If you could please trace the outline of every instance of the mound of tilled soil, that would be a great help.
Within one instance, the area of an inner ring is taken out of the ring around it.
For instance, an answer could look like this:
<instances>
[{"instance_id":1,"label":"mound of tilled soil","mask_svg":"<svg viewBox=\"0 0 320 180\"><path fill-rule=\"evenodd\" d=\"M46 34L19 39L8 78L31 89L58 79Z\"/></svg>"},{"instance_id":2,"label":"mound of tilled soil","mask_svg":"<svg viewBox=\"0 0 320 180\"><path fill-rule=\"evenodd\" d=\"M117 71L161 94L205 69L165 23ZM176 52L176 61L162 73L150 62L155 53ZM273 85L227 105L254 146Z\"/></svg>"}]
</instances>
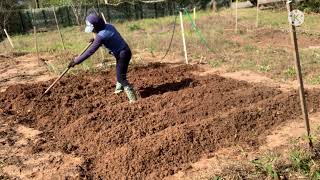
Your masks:
<instances>
[{"instance_id":1,"label":"mound of tilled soil","mask_svg":"<svg viewBox=\"0 0 320 180\"><path fill-rule=\"evenodd\" d=\"M51 93L40 99L41 94L51 82L28 85L18 85L9 87L5 92L0 94L0 108L1 118L5 118L9 122L19 123L36 128L44 132L45 141L33 145L33 153L44 151L59 150L82 157L86 160L79 170L83 177L109 179L158 179L172 174L182 169L187 168L189 163L194 162L220 148L241 145L255 148L260 145L264 137L272 127L276 126L285 121L295 118L301 114L299 99L296 92L284 93L277 89L221 77L217 75L211 75L203 77L197 76L193 72L199 71L197 66L173 66L154 64L149 66L132 68L129 74L129 78L141 95L141 99L136 104L129 104L124 93L118 96L113 94L115 86L114 71L95 73L83 73L76 76L69 76L64 78L53 88ZM307 92L309 109L315 111L319 109L319 91L313 90Z\"/></svg>"}]
</instances>

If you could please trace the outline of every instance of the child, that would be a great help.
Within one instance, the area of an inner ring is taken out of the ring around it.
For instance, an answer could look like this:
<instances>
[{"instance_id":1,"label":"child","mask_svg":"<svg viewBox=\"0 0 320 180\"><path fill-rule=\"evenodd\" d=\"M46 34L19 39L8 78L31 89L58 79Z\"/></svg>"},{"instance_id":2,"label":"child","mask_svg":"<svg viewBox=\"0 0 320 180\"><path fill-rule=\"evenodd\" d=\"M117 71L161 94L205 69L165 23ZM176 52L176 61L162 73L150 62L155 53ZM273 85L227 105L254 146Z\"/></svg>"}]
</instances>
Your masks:
<instances>
[{"instance_id":1,"label":"child","mask_svg":"<svg viewBox=\"0 0 320 180\"><path fill-rule=\"evenodd\" d=\"M92 13L86 17L86 25L85 32L92 32L96 34L95 39L91 40L93 41L90 47L80 56L71 61L68 66L69 68L81 63L95 53L101 45L104 45L116 59L116 75L117 81L116 85L115 94L125 91L128 97L130 103L137 101L136 95L132 87L127 80L127 76L128 66L132 55L130 49L128 45L113 25L109 24L105 24L102 18L95 13Z\"/></svg>"}]
</instances>

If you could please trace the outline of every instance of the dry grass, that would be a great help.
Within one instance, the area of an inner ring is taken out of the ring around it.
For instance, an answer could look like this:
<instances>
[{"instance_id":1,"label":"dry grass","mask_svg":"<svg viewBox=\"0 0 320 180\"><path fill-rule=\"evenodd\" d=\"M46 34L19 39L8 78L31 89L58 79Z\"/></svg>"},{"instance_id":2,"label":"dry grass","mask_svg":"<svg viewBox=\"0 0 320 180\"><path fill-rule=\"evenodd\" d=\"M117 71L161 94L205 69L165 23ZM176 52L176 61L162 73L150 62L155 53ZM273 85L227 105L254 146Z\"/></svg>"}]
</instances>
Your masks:
<instances>
[{"instance_id":1,"label":"dry grass","mask_svg":"<svg viewBox=\"0 0 320 180\"><path fill-rule=\"evenodd\" d=\"M243 9L239 11L239 34L234 33L234 12L230 10L224 10L215 14L209 11L198 12L196 23L209 45L211 51L207 49L193 30L187 17L184 17L186 33L187 46L189 58L191 62L198 62L201 60L210 63L214 68L223 67L228 71L249 70L261 73L274 79L283 80L294 80L295 76L292 52L288 48L289 44L265 42L275 34L279 34L274 28L285 30L288 26L287 24L286 11L272 10L265 10L260 12L260 29L255 29L255 9ZM133 62L143 62L152 59L159 61L164 54L169 44L173 26L174 16L155 19L148 19L115 24L121 33L130 45L134 52ZM312 84L320 84L320 74L314 71L320 67L320 49L302 49L301 54L304 73L307 83ZM67 51L75 55L79 53L86 45L88 40L92 37L90 34L85 33L77 27L70 27L62 29ZM63 54L62 46L57 31L39 33L39 46L41 52L48 52L56 54ZM0 50L3 52L13 51L28 52L35 52L34 39L33 34L21 35L13 37L13 41L16 46L16 50L11 50L7 41L0 43ZM172 58L183 60L183 52L179 21L178 17L177 22L176 30L171 49L166 61L175 61ZM107 59L109 61L112 59L106 51L99 51L91 58L80 67L83 69L89 70ZM320 26L317 20L320 15L306 15L306 21L300 30L316 31L320 30ZM317 40L318 36L306 33L298 35ZM68 62L71 59L66 59L64 55L58 56L60 60L57 64ZM259 31L263 32L261 42L257 44L256 39L257 31L259 36ZM285 33L280 33L279 40L284 36L289 36Z\"/></svg>"}]
</instances>

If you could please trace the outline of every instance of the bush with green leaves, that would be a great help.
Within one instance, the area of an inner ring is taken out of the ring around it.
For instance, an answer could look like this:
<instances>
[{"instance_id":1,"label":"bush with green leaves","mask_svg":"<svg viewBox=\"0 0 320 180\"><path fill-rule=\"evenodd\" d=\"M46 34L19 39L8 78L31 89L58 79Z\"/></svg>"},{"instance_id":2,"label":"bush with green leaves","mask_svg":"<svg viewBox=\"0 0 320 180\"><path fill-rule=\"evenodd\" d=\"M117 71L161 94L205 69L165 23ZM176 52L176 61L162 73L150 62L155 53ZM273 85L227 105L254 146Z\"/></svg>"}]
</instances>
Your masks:
<instances>
[{"instance_id":1,"label":"bush with green leaves","mask_svg":"<svg viewBox=\"0 0 320 180\"><path fill-rule=\"evenodd\" d=\"M307 0L309 1L304 1L304 2L300 4L299 9L302 10L307 13L315 12L316 13L320 13L320 0Z\"/></svg>"}]
</instances>

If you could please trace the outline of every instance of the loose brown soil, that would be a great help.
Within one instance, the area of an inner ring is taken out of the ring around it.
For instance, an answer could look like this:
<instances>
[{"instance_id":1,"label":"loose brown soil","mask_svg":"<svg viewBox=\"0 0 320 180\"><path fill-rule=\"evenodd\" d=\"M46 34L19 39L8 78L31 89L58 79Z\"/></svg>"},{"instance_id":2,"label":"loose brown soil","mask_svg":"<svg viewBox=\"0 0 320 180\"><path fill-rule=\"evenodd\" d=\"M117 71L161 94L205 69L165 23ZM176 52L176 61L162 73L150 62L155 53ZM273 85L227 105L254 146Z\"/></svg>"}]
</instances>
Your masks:
<instances>
[{"instance_id":1,"label":"loose brown soil","mask_svg":"<svg viewBox=\"0 0 320 180\"><path fill-rule=\"evenodd\" d=\"M151 65L135 67L130 70L129 78L141 95L141 99L137 103L129 104L124 94L118 96L113 94L115 80L113 71L102 72L93 74L87 73L65 77L55 86L49 94L40 99L41 93L53 82L11 86L4 92L0 94L0 118L11 125L16 124L24 125L42 131L41 137L45 140L31 143L31 152L35 154L60 151L83 159L82 163L77 169L79 174L77 178L110 179L160 179L173 174L181 170L189 168L190 163L211 155L219 149L237 145L253 149L257 148L265 141L265 137L273 128L290 119L295 118L301 114L299 99L296 91L283 92L278 89L261 85L226 78L216 75L195 76L200 69L196 66L172 66L160 64ZM319 110L319 103L320 90L309 90L307 93L309 109L315 111ZM16 144L13 139L7 146Z\"/></svg>"},{"instance_id":2,"label":"loose brown soil","mask_svg":"<svg viewBox=\"0 0 320 180\"><path fill-rule=\"evenodd\" d=\"M31 83L39 81L45 81L51 79L52 77L48 71L46 64L42 61L38 61L36 56L32 54L15 53L13 54L0 54L0 92L3 91L10 85L22 83ZM47 58L43 56L47 56L49 55L44 55L41 57Z\"/></svg>"}]
</instances>

